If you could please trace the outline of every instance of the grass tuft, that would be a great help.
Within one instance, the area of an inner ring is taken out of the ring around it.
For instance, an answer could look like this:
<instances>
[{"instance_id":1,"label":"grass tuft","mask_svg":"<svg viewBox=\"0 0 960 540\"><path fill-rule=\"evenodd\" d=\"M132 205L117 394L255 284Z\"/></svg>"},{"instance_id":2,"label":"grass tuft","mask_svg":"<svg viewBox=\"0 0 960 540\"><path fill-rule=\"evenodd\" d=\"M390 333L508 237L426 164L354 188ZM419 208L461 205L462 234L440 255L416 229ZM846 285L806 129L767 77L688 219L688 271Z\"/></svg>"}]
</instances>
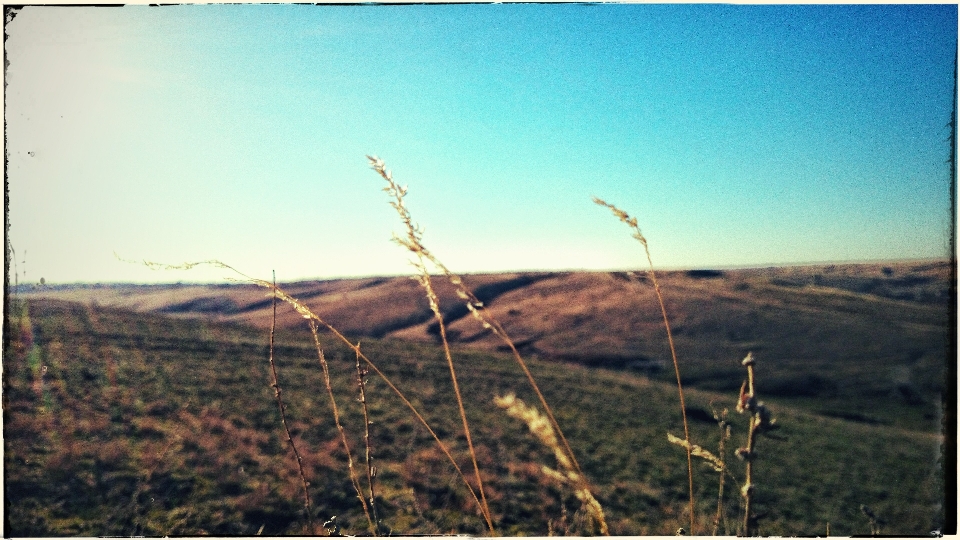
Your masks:
<instances>
[{"instance_id":1,"label":"grass tuft","mask_svg":"<svg viewBox=\"0 0 960 540\"><path fill-rule=\"evenodd\" d=\"M570 487L602 535L609 535L609 530L602 507L593 495L590 487L582 474L575 470L573 464L560 444L556 434L548 420L534 407L528 406L512 393L502 397L498 396L494 398L495 405L505 410L507 415L525 423L532 434L545 446L553 451L561 471L554 470L546 466L541 467L544 476L553 480L562 486Z\"/></svg>"}]
</instances>

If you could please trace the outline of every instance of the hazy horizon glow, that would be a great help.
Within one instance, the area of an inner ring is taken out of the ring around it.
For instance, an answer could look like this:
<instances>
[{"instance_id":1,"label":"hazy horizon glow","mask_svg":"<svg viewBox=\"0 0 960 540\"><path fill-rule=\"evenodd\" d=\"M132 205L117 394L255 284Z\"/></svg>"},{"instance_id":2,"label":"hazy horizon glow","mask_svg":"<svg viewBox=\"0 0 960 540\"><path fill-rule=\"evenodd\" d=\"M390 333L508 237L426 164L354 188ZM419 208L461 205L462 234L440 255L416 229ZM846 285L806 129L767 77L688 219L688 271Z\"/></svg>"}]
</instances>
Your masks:
<instances>
[{"instance_id":1,"label":"hazy horizon glow","mask_svg":"<svg viewBox=\"0 0 960 540\"><path fill-rule=\"evenodd\" d=\"M25 7L7 26L6 104L10 239L28 283L219 281L224 271L156 272L115 258L170 263L217 259L265 280L275 268L278 280L410 273L405 252L388 240L402 228L364 155L379 155L409 192L407 204L424 231L424 242L455 272L637 268L646 262L630 231L590 199L601 197L638 217L658 268L721 267L951 257L949 141L958 22L956 5L813 5L797 6L590 4L393 5L215 5L95 7Z\"/></svg>"}]
</instances>

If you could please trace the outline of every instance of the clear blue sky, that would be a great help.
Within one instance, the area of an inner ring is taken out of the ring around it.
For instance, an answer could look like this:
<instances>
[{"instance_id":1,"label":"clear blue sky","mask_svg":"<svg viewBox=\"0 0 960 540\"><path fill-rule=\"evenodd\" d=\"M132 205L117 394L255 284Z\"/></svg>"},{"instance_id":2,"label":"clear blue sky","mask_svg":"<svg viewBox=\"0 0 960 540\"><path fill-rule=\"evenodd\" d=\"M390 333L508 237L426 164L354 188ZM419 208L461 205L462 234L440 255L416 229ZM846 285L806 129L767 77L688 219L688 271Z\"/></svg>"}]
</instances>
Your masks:
<instances>
[{"instance_id":1,"label":"clear blue sky","mask_svg":"<svg viewBox=\"0 0 960 540\"><path fill-rule=\"evenodd\" d=\"M6 104L10 238L28 282L220 281L224 271L157 272L118 261L114 256L172 263L217 258L257 277L297 278L407 274L406 253L388 240L401 226L364 154L382 156L400 184L409 184L408 207L424 229L426 244L456 272L540 269L604 269L642 267L643 254L627 229L590 199L599 195L637 216L659 267L705 267L939 257L949 256L950 213L948 144L958 20L956 5L909 6L559 5L338 6L252 5L92 8L27 6L7 27Z\"/></svg>"}]
</instances>

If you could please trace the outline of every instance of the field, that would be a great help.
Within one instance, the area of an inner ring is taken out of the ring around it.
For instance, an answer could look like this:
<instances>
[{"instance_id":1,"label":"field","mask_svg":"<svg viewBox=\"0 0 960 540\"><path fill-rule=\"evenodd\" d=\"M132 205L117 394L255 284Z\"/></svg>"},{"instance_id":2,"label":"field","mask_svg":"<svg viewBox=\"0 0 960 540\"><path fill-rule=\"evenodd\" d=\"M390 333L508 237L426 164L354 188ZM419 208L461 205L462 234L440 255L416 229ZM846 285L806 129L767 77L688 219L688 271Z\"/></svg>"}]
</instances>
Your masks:
<instances>
[{"instance_id":1,"label":"field","mask_svg":"<svg viewBox=\"0 0 960 540\"><path fill-rule=\"evenodd\" d=\"M298 468L287 443L271 384L268 343L271 301L263 289L242 285L103 286L15 291L8 314L11 331L4 355L4 427L7 536L84 535L302 534L308 532ZM721 457L729 463L718 534L737 532L743 472L732 451L744 442L747 418L733 411L745 373L739 361L751 350L757 359L757 392L778 418L776 438L761 438L753 476L760 535L870 534L926 535L945 526L943 403L951 344L950 265L944 261L659 273L677 341L693 441L717 454L721 431L713 416L728 410L733 435ZM615 535L668 535L688 525L686 452L666 439L669 432L682 437L681 418L659 311L644 272L475 275L463 278L515 339L566 434ZM548 479L540 467L557 467L554 455L492 401L512 392L529 404L536 404L518 367L457 303L453 288L436 282L497 535L596 534L572 490ZM470 461L435 324L418 284L405 277L290 283L283 287L356 341L423 414L466 472ZM424 429L379 378L369 374L366 384L379 518L393 534L485 534L486 526L465 486ZM300 314L281 308L275 354L290 430L301 452L317 531L348 534L367 534L367 523L351 482L313 342ZM355 354L325 334L320 335L355 462L363 461L363 422L358 402ZM699 534L714 531L719 475L703 462L694 462ZM880 519L872 524L861 504Z\"/></svg>"},{"instance_id":2,"label":"field","mask_svg":"<svg viewBox=\"0 0 960 540\"><path fill-rule=\"evenodd\" d=\"M945 383L944 360L948 354L950 266L946 261L903 263L659 272L686 384L714 391L737 392L744 375L738 361L751 351L762 360L765 392L828 415L927 431L939 431L941 398ZM495 273L463 277L494 317L502 322L524 356L621 370L671 382L673 373L662 319L646 272ZM419 284L406 277L299 282L283 287L343 332L353 336L437 343L437 326ZM223 322L234 322L269 329L271 301L260 286L226 285L74 286L27 293L24 298L43 297ZM502 342L477 325L446 280L434 280L451 342L476 350L503 351ZM278 313L278 326L308 335L302 317L289 308Z\"/></svg>"}]
</instances>

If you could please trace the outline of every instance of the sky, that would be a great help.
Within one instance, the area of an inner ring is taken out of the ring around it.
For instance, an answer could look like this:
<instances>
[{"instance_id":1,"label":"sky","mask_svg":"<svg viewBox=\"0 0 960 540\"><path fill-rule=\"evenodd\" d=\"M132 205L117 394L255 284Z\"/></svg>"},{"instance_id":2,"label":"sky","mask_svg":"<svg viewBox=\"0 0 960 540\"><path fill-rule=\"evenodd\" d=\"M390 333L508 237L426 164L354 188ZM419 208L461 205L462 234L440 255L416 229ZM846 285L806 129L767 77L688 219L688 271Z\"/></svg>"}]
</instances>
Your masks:
<instances>
[{"instance_id":1,"label":"sky","mask_svg":"<svg viewBox=\"0 0 960 540\"><path fill-rule=\"evenodd\" d=\"M948 257L952 254L949 145L958 21L957 5L651 5L633 4L253 5L26 7L5 25L5 102L9 235L19 282L69 283L223 281L224 270L157 271L129 261L185 262L218 259L253 277L283 280L409 274L408 254L389 240L403 228L365 155L382 157L398 183L409 187L406 203L428 247L455 272L644 268L647 259L627 228L590 199L600 196L637 217L657 268L705 268Z\"/></svg>"}]
</instances>

